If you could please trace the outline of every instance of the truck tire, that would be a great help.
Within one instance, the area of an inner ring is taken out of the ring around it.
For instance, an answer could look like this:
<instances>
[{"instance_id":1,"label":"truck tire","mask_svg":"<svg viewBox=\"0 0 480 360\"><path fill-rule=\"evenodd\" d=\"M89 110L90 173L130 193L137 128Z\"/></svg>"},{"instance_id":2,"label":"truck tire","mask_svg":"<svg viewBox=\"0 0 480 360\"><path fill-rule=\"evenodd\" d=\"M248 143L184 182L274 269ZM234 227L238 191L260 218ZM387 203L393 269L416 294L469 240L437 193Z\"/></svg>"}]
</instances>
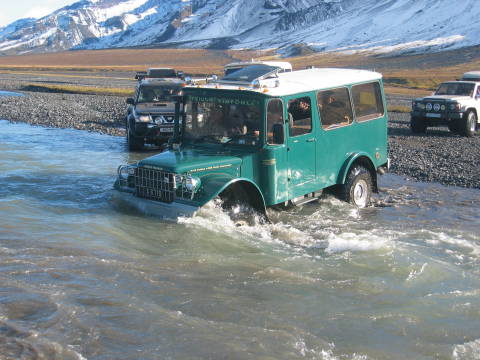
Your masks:
<instances>
[{"instance_id":1,"label":"truck tire","mask_svg":"<svg viewBox=\"0 0 480 360\"><path fill-rule=\"evenodd\" d=\"M372 182L372 177L369 171L364 166L356 165L350 169L344 184L340 185L340 198L345 201L360 208L363 208L369 205L373 187Z\"/></svg>"},{"instance_id":2,"label":"truck tire","mask_svg":"<svg viewBox=\"0 0 480 360\"><path fill-rule=\"evenodd\" d=\"M410 125L413 133L425 133L427 128L426 124L420 118L416 117L411 117Z\"/></svg>"},{"instance_id":3,"label":"truck tire","mask_svg":"<svg viewBox=\"0 0 480 360\"><path fill-rule=\"evenodd\" d=\"M466 112L463 118L459 122L459 133L464 136L467 137L471 137L475 135L477 119L476 115L474 111L471 110Z\"/></svg>"},{"instance_id":4,"label":"truck tire","mask_svg":"<svg viewBox=\"0 0 480 360\"><path fill-rule=\"evenodd\" d=\"M144 145L144 141L143 138L136 137L131 133L130 129L127 129L127 138L128 150L131 151L135 151L142 150Z\"/></svg>"}]
</instances>

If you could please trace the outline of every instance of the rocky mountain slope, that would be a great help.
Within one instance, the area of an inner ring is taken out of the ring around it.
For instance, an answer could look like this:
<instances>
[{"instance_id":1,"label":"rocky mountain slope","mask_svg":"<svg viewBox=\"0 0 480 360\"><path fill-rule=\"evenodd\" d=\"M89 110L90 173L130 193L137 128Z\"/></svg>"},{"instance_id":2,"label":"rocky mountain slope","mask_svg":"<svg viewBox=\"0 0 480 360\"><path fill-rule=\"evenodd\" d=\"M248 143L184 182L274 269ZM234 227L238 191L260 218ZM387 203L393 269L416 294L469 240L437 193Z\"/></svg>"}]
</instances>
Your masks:
<instances>
[{"instance_id":1,"label":"rocky mountain slope","mask_svg":"<svg viewBox=\"0 0 480 360\"><path fill-rule=\"evenodd\" d=\"M452 1L448 0L218 0L82 0L40 19L22 19L0 29L0 54L17 54L29 52L50 52L71 49L92 49L139 46L169 46L178 47L278 49L281 54L292 54L300 45L315 51L372 51L378 53L428 52L480 44L480 27L476 25L480 16L480 2L476 0Z\"/></svg>"}]
</instances>

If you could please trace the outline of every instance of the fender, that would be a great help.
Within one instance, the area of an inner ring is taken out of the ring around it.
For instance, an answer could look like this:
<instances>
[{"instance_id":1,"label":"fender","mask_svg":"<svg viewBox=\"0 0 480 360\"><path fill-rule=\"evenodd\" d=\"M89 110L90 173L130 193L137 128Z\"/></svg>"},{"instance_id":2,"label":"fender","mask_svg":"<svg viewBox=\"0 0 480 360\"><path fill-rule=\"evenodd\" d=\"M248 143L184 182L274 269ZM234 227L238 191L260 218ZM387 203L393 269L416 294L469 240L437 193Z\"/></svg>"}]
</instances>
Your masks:
<instances>
[{"instance_id":1,"label":"fender","mask_svg":"<svg viewBox=\"0 0 480 360\"><path fill-rule=\"evenodd\" d=\"M337 180L337 184L343 184L345 183L348 172L354 162L358 159L362 157L367 158L373 171L374 174L375 172L375 164L367 153L363 152L357 152L359 153L354 153L350 155L344 163L339 173ZM377 182L373 179L375 183Z\"/></svg>"},{"instance_id":2,"label":"fender","mask_svg":"<svg viewBox=\"0 0 480 360\"><path fill-rule=\"evenodd\" d=\"M259 196L260 203L259 206L261 211L265 212L266 207L264 197L258 186L253 182L249 179L245 178L237 178L232 176L228 174L223 173L221 174L212 174L202 177L201 178L202 184L201 188L204 195L199 198L198 200L201 205L202 206L209 201L218 196L225 190L229 187L235 184L243 183L247 186L253 187Z\"/></svg>"}]
</instances>

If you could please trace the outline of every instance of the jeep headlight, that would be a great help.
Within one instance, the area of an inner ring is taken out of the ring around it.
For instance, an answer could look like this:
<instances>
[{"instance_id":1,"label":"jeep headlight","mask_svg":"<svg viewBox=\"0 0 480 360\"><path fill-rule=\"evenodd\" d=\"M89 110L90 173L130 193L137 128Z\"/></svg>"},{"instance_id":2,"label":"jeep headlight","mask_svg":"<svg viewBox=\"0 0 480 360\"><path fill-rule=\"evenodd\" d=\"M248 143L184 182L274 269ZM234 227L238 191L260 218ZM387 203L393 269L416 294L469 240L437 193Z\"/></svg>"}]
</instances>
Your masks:
<instances>
[{"instance_id":1,"label":"jeep headlight","mask_svg":"<svg viewBox=\"0 0 480 360\"><path fill-rule=\"evenodd\" d=\"M424 110L425 108L425 104L421 102L414 101L412 104L412 109L415 110L415 109Z\"/></svg>"},{"instance_id":2,"label":"jeep headlight","mask_svg":"<svg viewBox=\"0 0 480 360\"><path fill-rule=\"evenodd\" d=\"M452 103L449 105L449 109L452 111L460 111L461 109L461 105L458 103Z\"/></svg>"},{"instance_id":3,"label":"jeep headlight","mask_svg":"<svg viewBox=\"0 0 480 360\"><path fill-rule=\"evenodd\" d=\"M186 178L185 185L187 190L190 192L194 193L199 187L201 183L201 181L199 178L190 176L191 175L187 175Z\"/></svg>"},{"instance_id":4,"label":"jeep headlight","mask_svg":"<svg viewBox=\"0 0 480 360\"><path fill-rule=\"evenodd\" d=\"M130 186L132 181L135 174L135 167L134 167L130 165L120 165L117 170L118 179L121 186Z\"/></svg>"},{"instance_id":5,"label":"jeep headlight","mask_svg":"<svg viewBox=\"0 0 480 360\"><path fill-rule=\"evenodd\" d=\"M138 122L151 122L151 116L149 115L140 115L134 119Z\"/></svg>"}]
</instances>

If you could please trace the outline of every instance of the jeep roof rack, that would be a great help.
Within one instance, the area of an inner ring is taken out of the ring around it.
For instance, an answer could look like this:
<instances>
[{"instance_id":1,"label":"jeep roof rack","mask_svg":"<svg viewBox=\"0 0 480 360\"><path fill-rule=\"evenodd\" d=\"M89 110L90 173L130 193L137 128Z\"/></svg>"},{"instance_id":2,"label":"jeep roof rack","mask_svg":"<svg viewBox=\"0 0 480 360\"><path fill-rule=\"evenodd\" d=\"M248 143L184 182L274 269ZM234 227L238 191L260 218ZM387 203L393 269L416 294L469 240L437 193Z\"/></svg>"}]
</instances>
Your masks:
<instances>
[{"instance_id":1,"label":"jeep roof rack","mask_svg":"<svg viewBox=\"0 0 480 360\"><path fill-rule=\"evenodd\" d=\"M242 68L225 76L217 82L227 84L240 84L247 85L252 83L255 81L259 81L264 79L273 78L277 77L277 74L281 72L281 69L275 66L268 65L264 64L254 64Z\"/></svg>"},{"instance_id":2,"label":"jeep roof rack","mask_svg":"<svg viewBox=\"0 0 480 360\"><path fill-rule=\"evenodd\" d=\"M461 79L463 81L474 81L479 82L480 80L480 71L472 71L464 73Z\"/></svg>"},{"instance_id":3,"label":"jeep roof rack","mask_svg":"<svg viewBox=\"0 0 480 360\"><path fill-rule=\"evenodd\" d=\"M182 79L184 75L184 73L180 71L176 71L175 69L171 68L150 68L146 71L140 71L136 73L135 78L136 80L140 81L147 78L156 79L169 79L174 78L178 79L178 78Z\"/></svg>"}]
</instances>

